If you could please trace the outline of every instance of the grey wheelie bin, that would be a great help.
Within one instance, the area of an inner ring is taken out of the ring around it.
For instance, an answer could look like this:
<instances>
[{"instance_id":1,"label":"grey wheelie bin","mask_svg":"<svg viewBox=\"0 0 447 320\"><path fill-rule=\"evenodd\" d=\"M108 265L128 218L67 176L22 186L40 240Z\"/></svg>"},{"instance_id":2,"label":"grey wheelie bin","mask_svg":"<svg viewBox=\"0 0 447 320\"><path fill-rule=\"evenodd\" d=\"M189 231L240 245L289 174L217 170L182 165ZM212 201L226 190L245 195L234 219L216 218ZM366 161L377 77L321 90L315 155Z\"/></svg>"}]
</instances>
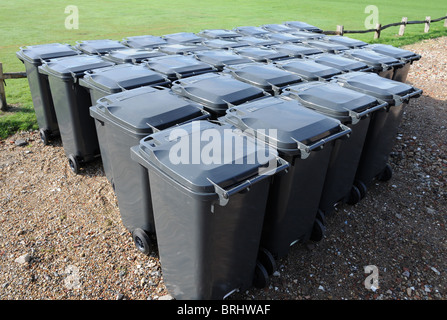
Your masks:
<instances>
[{"instance_id":1,"label":"grey wheelie bin","mask_svg":"<svg viewBox=\"0 0 447 320\"><path fill-rule=\"evenodd\" d=\"M290 32L290 34L310 40L317 40L322 39L326 36L324 34L306 31L300 31L295 30L295 31Z\"/></svg>"},{"instance_id":2,"label":"grey wheelie bin","mask_svg":"<svg viewBox=\"0 0 447 320\"><path fill-rule=\"evenodd\" d=\"M391 167L388 163L389 156L394 146L399 126L403 116L404 109L410 100L418 97L422 94L422 90L401 82L384 78L372 73L355 72L336 76L331 80L343 87L373 96L383 100L387 102L389 106L388 110L383 110L375 115L372 120L372 126L370 127L358 170L357 169L356 179L368 187L376 179L383 181L391 179L392 175L392 171Z\"/></svg>"},{"instance_id":3,"label":"grey wheelie bin","mask_svg":"<svg viewBox=\"0 0 447 320\"><path fill-rule=\"evenodd\" d=\"M288 33L280 33L270 32L270 33L263 35L263 37L271 40L275 40L281 43L301 43L306 40L306 38L298 36Z\"/></svg>"},{"instance_id":4,"label":"grey wheelie bin","mask_svg":"<svg viewBox=\"0 0 447 320\"><path fill-rule=\"evenodd\" d=\"M210 65L206 63L199 61L190 55L179 55L176 54L152 58L148 59L143 62L148 68L164 75L167 76L170 81L173 81L177 79L184 78L205 73L213 72L217 72L217 69Z\"/></svg>"},{"instance_id":5,"label":"grey wheelie bin","mask_svg":"<svg viewBox=\"0 0 447 320\"><path fill-rule=\"evenodd\" d=\"M291 59L293 60L278 61L274 61L274 64L279 68L298 75L305 81L328 81L332 77L336 75L341 74L340 70L332 67L317 63L315 61L304 59Z\"/></svg>"},{"instance_id":6,"label":"grey wheelie bin","mask_svg":"<svg viewBox=\"0 0 447 320\"><path fill-rule=\"evenodd\" d=\"M90 114L95 120L97 130L98 140L101 147L101 158L111 166L105 168L106 175L111 177L110 181L113 187L117 199L122 223L131 233L135 244L138 250L147 255L156 251L156 237L150 193L150 188L147 171L130 158L130 148L138 144L140 140L152 133L189 121L205 119L209 117L208 113L204 111L201 105L173 94L171 90L146 86L106 96L98 100L97 104L90 107Z\"/></svg>"},{"instance_id":7,"label":"grey wheelie bin","mask_svg":"<svg viewBox=\"0 0 447 320\"><path fill-rule=\"evenodd\" d=\"M242 41L231 40L227 39L222 39L219 38L215 39L206 39L201 43L207 47L211 49L224 49L228 50L238 48L245 47L249 47L250 45L249 44Z\"/></svg>"},{"instance_id":8,"label":"grey wheelie bin","mask_svg":"<svg viewBox=\"0 0 447 320\"><path fill-rule=\"evenodd\" d=\"M236 49L233 51L242 56L249 58L254 61L257 62L267 63L279 60L292 59L288 54L279 52L275 50L267 48L253 47L247 47L245 48Z\"/></svg>"},{"instance_id":9,"label":"grey wheelie bin","mask_svg":"<svg viewBox=\"0 0 447 320\"><path fill-rule=\"evenodd\" d=\"M355 179L361 156L373 115L389 106L386 102L362 93L341 87L336 84L328 82L310 82L300 85L292 86L286 89L284 95L297 100L306 107L325 115L336 119L353 131L348 140L335 144L326 175L324 185L319 204L320 214L325 216L330 214L338 203L356 204L364 195L356 184Z\"/></svg>"},{"instance_id":10,"label":"grey wheelie bin","mask_svg":"<svg viewBox=\"0 0 447 320\"><path fill-rule=\"evenodd\" d=\"M308 45L319 49L325 52L333 54L337 54L350 49L350 47L346 46L345 45L333 42L325 41L321 39L317 39L319 40L307 40L303 42Z\"/></svg>"},{"instance_id":11,"label":"grey wheelie bin","mask_svg":"<svg viewBox=\"0 0 447 320\"><path fill-rule=\"evenodd\" d=\"M194 121L187 124L164 130L150 135L141 141L139 145L131 148L132 158L147 169L150 183L159 256L165 284L170 294L177 300L221 300L237 291L243 291L253 286L262 287L268 280L268 275L257 259L267 198L272 177L289 167L287 162L278 157L276 151L235 130L230 125L220 125L207 121ZM210 136L214 140L211 153L210 148ZM237 156L232 156L231 151L235 147ZM179 153L176 157L168 156L173 153ZM212 159L207 158L212 152Z\"/></svg>"},{"instance_id":12,"label":"grey wheelie bin","mask_svg":"<svg viewBox=\"0 0 447 320\"><path fill-rule=\"evenodd\" d=\"M177 33L169 34L163 36L163 39L169 44L201 44L201 43L204 39L205 38L199 36L194 33L190 32L181 32Z\"/></svg>"},{"instance_id":13,"label":"grey wheelie bin","mask_svg":"<svg viewBox=\"0 0 447 320\"><path fill-rule=\"evenodd\" d=\"M403 67L395 70L394 74L392 79L398 81L402 82L406 82L409 70L414 61L420 60L421 56L411 51L395 47L391 45L379 44L371 44L365 47L366 49L370 49L374 51L400 60L405 63Z\"/></svg>"},{"instance_id":14,"label":"grey wheelie bin","mask_svg":"<svg viewBox=\"0 0 447 320\"><path fill-rule=\"evenodd\" d=\"M266 39L260 37L250 36L245 36L244 34L244 36L236 38L236 41L245 43L252 47L271 47L269 46L280 44L280 42L279 41Z\"/></svg>"},{"instance_id":15,"label":"grey wheelie bin","mask_svg":"<svg viewBox=\"0 0 447 320\"><path fill-rule=\"evenodd\" d=\"M270 189L261 240L261 247L265 249L275 258L281 258L287 255L293 244L313 239L317 235L321 237L325 227L318 214L319 202L327 169L335 142L346 136L352 131L334 118L328 117L304 107L296 100L279 97L267 97L255 101L236 106L228 110L226 116L220 120L231 124L240 129L245 133L255 137L277 149L279 156L290 164L287 174L275 176Z\"/></svg>"},{"instance_id":16,"label":"grey wheelie bin","mask_svg":"<svg viewBox=\"0 0 447 320\"><path fill-rule=\"evenodd\" d=\"M302 82L302 78L295 74L281 69L272 64L254 63L250 63L248 64L233 65L225 68L224 72L231 74L234 78L238 80L260 88L272 95L279 95L284 87Z\"/></svg>"},{"instance_id":17,"label":"grey wheelie bin","mask_svg":"<svg viewBox=\"0 0 447 320\"><path fill-rule=\"evenodd\" d=\"M222 71L226 65L227 66L236 64L249 63L253 61L246 57L244 57L232 51L226 50L207 50L194 53L194 57L200 61L211 65L219 71Z\"/></svg>"},{"instance_id":18,"label":"grey wheelie bin","mask_svg":"<svg viewBox=\"0 0 447 320\"><path fill-rule=\"evenodd\" d=\"M167 44L167 41L161 37L157 36L149 35L143 35L139 36L134 36L125 38L120 42L122 43L128 47L138 49L156 49L161 46Z\"/></svg>"},{"instance_id":19,"label":"grey wheelie bin","mask_svg":"<svg viewBox=\"0 0 447 320\"><path fill-rule=\"evenodd\" d=\"M342 57L343 56L359 61L363 62L373 68L372 71L385 78L392 79L394 75L396 69L402 68L404 65L404 63L392 57L380 54L372 50L360 49L350 49L342 53Z\"/></svg>"},{"instance_id":20,"label":"grey wheelie bin","mask_svg":"<svg viewBox=\"0 0 447 320\"><path fill-rule=\"evenodd\" d=\"M330 42L331 43L335 43L343 45L352 49L355 49L364 47L368 45L369 44L360 40L359 40L344 36L335 35L333 36L327 36L321 39L324 41Z\"/></svg>"},{"instance_id":21,"label":"grey wheelie bin","mask_svg":"<svg viewBox=\"0 0 447 320\"><path fill-rule=\"evenodd\" d=\"M355 71L365 71L370 72L374 68L361 61L359 61L349 58L343 56L338 54L333 54L325 52L325 53L309 56L305 59L309 59L321 64L335 68L345 73Z\"/></svg>"},{"instance_id":22,"label":"grey wheelie bin","mask_svg":"<svg viewBox=\"0 0 447 320\"><path fill-rule=\"evenodd\" d=\"M197 33L197 35L203 37L203 38L214 39L218 39L231 40L242 36L241 34L235 31L224 29L206 29Z\"/></svg>"},{"instance_id":23,"label":"grey wheelie bin","mask_svg":"<svg viewBox=\"0 0 447 320\"><path fill-rule=\"evenodd\" d=\"M171 89L178 94L204 105L204 108L210 113L213 120L225 114L227 109L233 106L252 100L258 99L270 94L259 88L233 78L230 74L220 73L209 73L175 81L174 81Z\"/></svg>"},{"instance_id":24,"label":"grey wheelie bin","mask_svg":"<svg viewBox=\"0 0 447 320\"><path fill-rule=\"evenodd\" d=\"M241 26L233 29L235 31L241 34L241 35L258 37L271 33L261 27L255 26Z\"/></svg>"},{"instance_id":25,"label":"grey wheelie bin","mask_svg":"<svg viewBox=\"0 0 447 320\"><path fill-rule=\"evenodd\" d=\"M281 24L267 24L260 26L270 32L285 33L290 33L296 31L296 28L285 26L287 25Z\"/></svg>"},{"instance_id":26,"label":"grey wheelie bin","mask_svg":"<svg viewBox=\"0 0 447 320\"><path fill-rule=\"evenodd\" d=\"M317 48L302 44L288 43L283 43L283 44L272 46L271 48L277 51L288 55L295 58L304 58L304 57L323 53L323 51Z\"/></svg>"},{"instance_id":27,"label":"grey wheelie bin","mask_svg":"<svg viewBox=\"0 0 447 320\"><path fill-rule=\"evenodd\" d=\"M114 63L106 61L99 56L82 54L77 56L54 59L49 60L39 67L39 72L48 76L50 87L62 142L70 167L74 173L78 173L82 164L92 161L100 156L100 151L96 133L94 121L89 114L89 107L92 105L89 91L85 88L79 85L79 79L83 77L86 71L114 65Z\"/></svg>"},{"instance_id":28,"label":"grey wheelie bin","mask_svg":"<svg viewBox=\"0 0 447 320\"><path fill-rule=\"evenodd\" d=\"M140 64L143 60L155 57L168 55L167 54L155 49L153 50L149 49L145 49L125 48L127 49L122 49L110 52L102 56L103 59L111 61L117 64L130 63L135 64Z\"/></svg>"},{"instance_id":29,"label":"grey wheelie bin","mask_svg":"<svg viewBox=\"0 0 447 320\"><path fill-rule=\"evenodd\" d=\"M51 44L35 45L21 48L16 54L19 59L24 63L26 71L27 77L37 121L40 131L40 136L42 141L45 145L49 143L50 139L59 135L59 129L47 76L43 74L39 73L38 67L42 65L43 60L77 55L80 53L68 44L52 43Z\"/></svg>"},{"instance_id":30,"label":"grey wheelie bin","mask_svg":"<svg viewBox=\"0 0 447 320\"><path fill-rule=\"evenodd\" d=\"M119 41L108 39L101 39L99 40L90 40L80 41L76 43L76 48L86 54L93 55L99 55L101 56L112 51L117 50L124 49L127 47Z\"/></svg>"},{"instance_id":31,"label":"grey wheelie bin","mask_svg":"<svg viewBox=\"0 0 447 320\"><path fill-rule=\"evenodd\" d=\"M299 21L286 21L288 22L284 22L284 25L295 28L295 29L300 30L312 32L317 33L323 33L323 30L317 27L312 25L305 22Z\"/></svg>"},{"instance_id":32,"label":"grey wheelie bin","mask_svg":"<svg viewBox=\"0 0 447 320\"><path fill-rule=\"evenodd\" d=\"M199 44L169 44L162 46L158 49L160 52L172 55L177 54L175 55L183 54L181 55L194 54L192 53L199 51L208 50L210 49L206 46Z\"/></svg>"}]
</instances>

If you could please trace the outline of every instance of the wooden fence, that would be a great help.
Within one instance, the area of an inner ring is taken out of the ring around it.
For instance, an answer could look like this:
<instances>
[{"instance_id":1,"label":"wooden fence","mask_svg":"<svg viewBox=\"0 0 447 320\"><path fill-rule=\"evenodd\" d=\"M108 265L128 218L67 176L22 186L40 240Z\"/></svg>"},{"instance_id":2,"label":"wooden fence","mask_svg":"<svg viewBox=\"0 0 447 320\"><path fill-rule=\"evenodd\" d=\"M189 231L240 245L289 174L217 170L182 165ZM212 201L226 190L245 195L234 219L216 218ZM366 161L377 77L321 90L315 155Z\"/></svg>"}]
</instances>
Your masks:
<instances>
[{"instance_id":1,"label":"wooden fence","mask_svg":"<svg viewBox=\"0 0 447 320\"><path fill-rule=\"evenodd\" d=\"M432 20L430 16L427 16L425 20L408 21L408 17L403 17L401 21L402 22L392 23L383 26L377 23L376 28L372 29L362 30L344 30L343 25L337 25L336 31L325 31L322 33L329 35L340 35L356 33L358 34L374 32L374 39L380 38L380 34L382 30L389 28L389 27L400 26L398 35L403 37L406 25L413 24L423 24L425 25L424 29L424 33L428 33L430 29L430 24L444 20L444 27L447 27L447 16Z\"/></svg>"},{"instance_id":2,"label":"wooden fence","mask_svg":"<svg viewBox=\"0 0 447 320\"><path fill-rule=\"evenodd\" d=\"M4 112L7 108L6 96L5 89L5 80L8 79L12 79L25 78L27 77L26 72L20 72L4 73L3 70L3 66L1 62L0 63L0 110Z\"/></svg>"}]
</instances>

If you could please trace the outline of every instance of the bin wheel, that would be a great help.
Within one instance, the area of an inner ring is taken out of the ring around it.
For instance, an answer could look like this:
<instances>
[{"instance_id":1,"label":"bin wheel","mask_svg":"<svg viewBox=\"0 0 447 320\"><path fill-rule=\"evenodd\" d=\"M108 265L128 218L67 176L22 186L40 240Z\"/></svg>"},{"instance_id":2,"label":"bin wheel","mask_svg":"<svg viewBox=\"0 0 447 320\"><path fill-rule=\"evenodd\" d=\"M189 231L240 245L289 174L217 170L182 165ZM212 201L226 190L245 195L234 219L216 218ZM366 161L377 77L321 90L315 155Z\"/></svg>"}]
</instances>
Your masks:
<instances>
[{"instance_id":1,"label":"bin wheel","mask_svg":"<svg viewBox=\"0 0 447 320\"><path fill-rule=\"evenodd\" d=\"M40 132L39 130L41 140L44 145L48 145L49 143L49 132L47 130L41 129L40 128Z\"/></svg>"},{"instance_id":2,"label":"bin wheel","mask_svg":"<svg viewBox=\"0 0 447 320\"><path fill-rule=\"evenodd\" d=\"M366 196L367 190L367 186L363 182L359 180L355 180L354 182L354 186L356 186L360 192L361 196L361 200L362 199Z\"/></svg>"},{"instance_id":3,"label":"bin wheel","mask_svg":"<svg viewBox=\"0 0 447 320\"><path fill-rule=\"evenodd\" d=\"M147 233L143 230L139 228L137 228L132 231L132 237L136 247L139 251L145 255L149 256L152 250L151 241L151 240Z\"/></svg>"},{"instance_id":4,"label":"bin wheel","mask_svg":"<svg viewBox=\"0 0 447 320\"><path fill-rule=\"evenodd\" d=\"M266 249L264 248L260 248L258 253L258 257L257 259L267 271L268 275L272 275L276 270L276 268L277 268L275 259L271 253Z\"/></svg>"},{"instance_id":5,"label":"bin wheel","mask_svg":"<svg viewBox=\"0 0 447 320\"><path fill-rule=\"evenodd\" d=\"M267 286L269 282L269 278L267 270L264 267L258 260L256 264L253 281L253 286L258 289L261 289Z\"/></svg>"},{"instance_id":6,"label":"bin wheel","mask_svg":"<svg viewBox=\"0 0 447 320\"><path fill-rule=\"evenodd\" d=\"M68 157L69 165L72 171L76 174L80 173L79 172L80 166L78 159L73 155L69 155Z\"/></svg>"},{"instance_id":7,"label":"bin wheel","mask_svg":"<svg viewBox=\"0 0 447 320\"><path fill-rule=\"evenodd\" d=\"M354 205L360 201L362 197L360 190L354 185L351 188L351 190L348 197L346 201L346 203L350 205Z\"/></svg>"},{"instance_id":8,"label":"bin wheel","mask_svg":"<svg viewBox=\"0 0 447 320\"><path fill-rule=\"evenodd\" d=\"M312 232L310 236L310 240L316 242L318 242L322 240L324 236L326 229L326 228L322 222L318 219L316 219L313 226Z\"/></svg>"},{"instance_id":9,"label":"bin wheel","mask_svg":"<svg viewBox=\"0 0 447 320\"><path fill-rule=\"evenodd\" d=\"M392 177L392 169L390 165L388 164L386 164L385 168L383 170L379 175L378 177L377 177L379 181L384 181L382 182L389 181Z\"/></svg>"}]
</instances>

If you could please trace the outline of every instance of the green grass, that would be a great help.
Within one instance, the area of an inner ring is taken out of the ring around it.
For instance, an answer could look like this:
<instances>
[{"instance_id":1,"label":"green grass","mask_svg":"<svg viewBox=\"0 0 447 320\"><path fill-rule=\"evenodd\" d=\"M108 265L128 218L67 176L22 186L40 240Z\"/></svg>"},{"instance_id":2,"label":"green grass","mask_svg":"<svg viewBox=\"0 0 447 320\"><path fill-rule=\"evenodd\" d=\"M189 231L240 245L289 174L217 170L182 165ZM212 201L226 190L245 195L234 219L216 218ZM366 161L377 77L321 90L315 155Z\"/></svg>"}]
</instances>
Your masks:
<instances>
[{"instance_id":1,"label":"green grass","mask_svg":"<svg viewBox=\"0 0 447 320\"><path fill-rule=\"evenodd\" d=\"M113 39L120 40L128 36L151 34L158 35L184 31L195 32L205 29L223 28L230 29L239 26L257 26L270 23L281 23L285 21L305 21L326 30L335 30L336 25L344 25L345 30L365 30L364 22L369 13L363 13L367 5L376 5L379 10L379 22L383 25L400 21L403 16L407 16L409 20L424 20L426 15L435 19L447 14L447 6L444 0L419 1L419 0L396 1L380 0L371 1L347 0L338 1L320 0L311 1L295 0L268 1L264 0L228 0L224 1L210 0L185 0L157 1L137 0L125 2L121 0L74 1L40 0L0 1L0 21L2 21L2 39L0 43L0 60L3 64L5 72L24 71L24 67L15 54L21 46L54 42L75 44L76 41L92 39ZM0 139L3 139L17 131L37 128L29 87L26 79L6 80L7 102L15 108L6 113L0 113ZM408 25L404 37L396 37L399 27L392 27L383 31L379 41L373 41L373 33L345 35L371 43L377 42L400 46L413 43L423 39L447 35L447 28L443 28L443 22L438 22L431 25L430 34L423 34L424 25ZM66 30L64 24L67 15L64 11L67 5L76 5L79 9L79 30Z\"/></svg>"}]
</instances>

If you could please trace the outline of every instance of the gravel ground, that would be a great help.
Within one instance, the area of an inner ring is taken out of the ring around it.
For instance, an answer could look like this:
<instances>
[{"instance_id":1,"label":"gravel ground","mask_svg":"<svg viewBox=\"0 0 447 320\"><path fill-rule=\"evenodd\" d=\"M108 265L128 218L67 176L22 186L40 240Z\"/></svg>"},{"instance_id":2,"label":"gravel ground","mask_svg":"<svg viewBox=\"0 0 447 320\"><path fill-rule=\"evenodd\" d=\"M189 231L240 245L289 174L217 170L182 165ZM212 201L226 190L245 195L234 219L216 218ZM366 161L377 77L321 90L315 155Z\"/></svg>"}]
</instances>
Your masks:
<instances>
[{"instance_id":1,"label":"gravel ground","mask_svg":"<svg viewBox=\"0 0 447 320\"><path fill-rule=\"evenodd\" d=\"M422 59L414 64L409 75L408 82L424 91L423 96L411 102L406 111L390 163L395 171L390 181L373 185L364 199L354 206L343 205L329 218L325 238L317 243L298 244L292 247L289 256L278 261L278 271L272 276L270 285L263 290L253 289L232 295L229 299L248 300L268 299L277 300L404 300L445 300L447 296L446 231L447 187L447 108L447 51L447 38L438 38L406 47L422 55ZM163 279L162 270L157 256L147 257L137 252L129 234L121 223L117 202L112 189L105 177L100 160L93 162L78 176L70 171L60 140L49 146L42 146L37 132L22 132L0 142L0 300L116 300L153 300L169 298ZM371 271L365 272L365 266L377 267L378 281L373 288L367 289L364 284ZM24 140L25 145L19 147L20 140Z\"/></svg>"}]
</instances>

